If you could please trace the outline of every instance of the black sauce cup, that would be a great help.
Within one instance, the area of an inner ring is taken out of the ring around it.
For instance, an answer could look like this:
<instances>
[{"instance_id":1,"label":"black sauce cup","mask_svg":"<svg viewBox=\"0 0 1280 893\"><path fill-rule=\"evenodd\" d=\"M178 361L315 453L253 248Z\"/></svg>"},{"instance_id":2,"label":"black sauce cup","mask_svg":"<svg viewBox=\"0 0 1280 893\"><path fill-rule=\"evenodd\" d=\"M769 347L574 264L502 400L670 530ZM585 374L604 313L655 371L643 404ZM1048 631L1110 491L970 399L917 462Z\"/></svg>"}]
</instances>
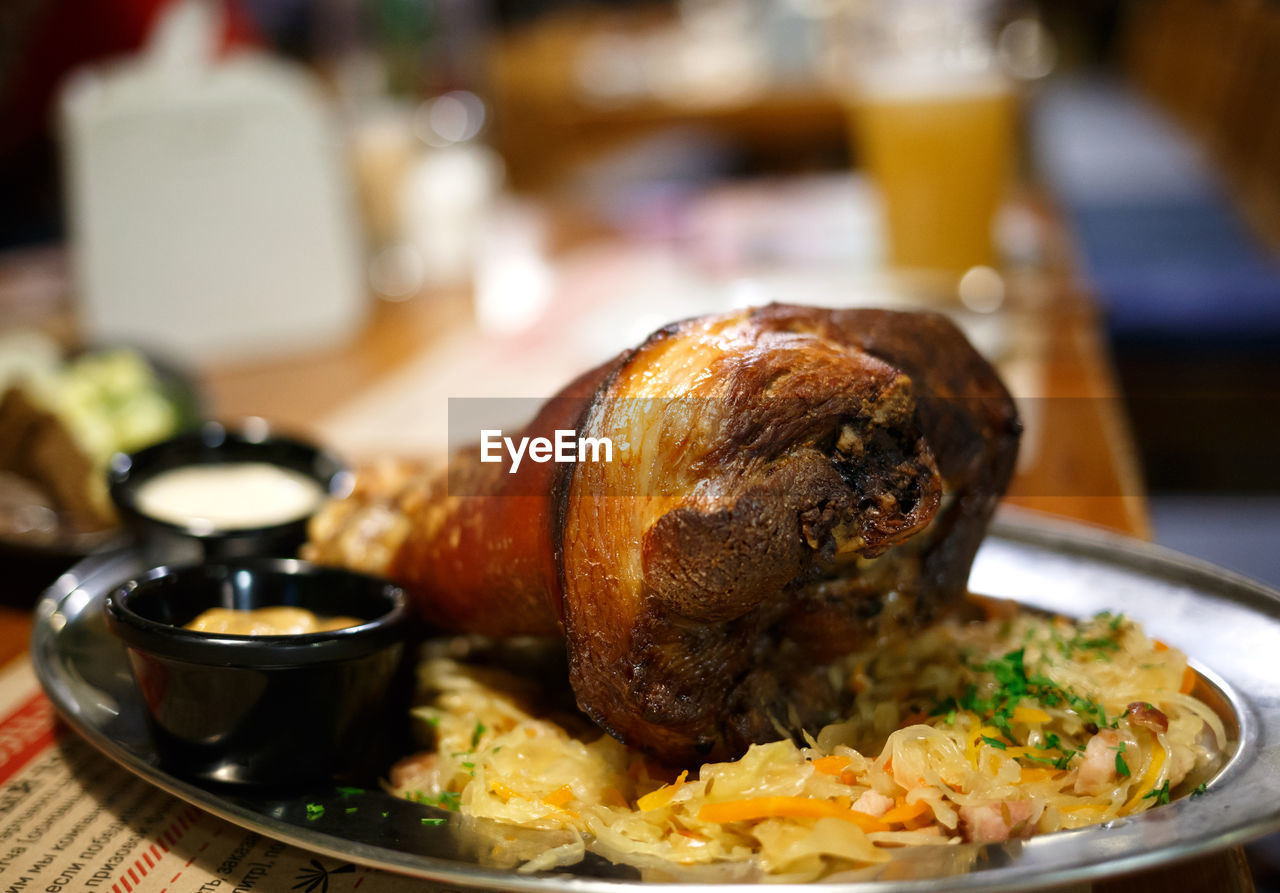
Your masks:
<instances>
[{"instance_id":1,"label":"black sauce cup","mask_svg":"<svg viewBox=\"0 0 1280 893\"><path fill-rule=\"evenodd\" d=\"M123 641L145 704L157 754L165 767L174 773L214 782L287 786L368 775L383 743L409 710L407 690L400 705L397 694L411 617L404 592L390 583L351 571L314 566L294 559L266 559L235 564L156 568L112 591L104 601L108 627ZM350 616L363 621L359 626L317 633L261 636L212 634L182 628L208 607L243 609L279 605L299 606L322 616Z\"/></svg>"},{"instance_id":2,"label":"black sauce cup","mask_svg":"<svg viewBox=\"0 0 1280 893\"><path fill-rule=\"evenodd\" d=\"M236 429L214 422L205 423L201 428L129 454L114 455L107 474L110 495L125 526L136 535L146 556L155 564L230 561L256 556L294 556L305 539L309 514L270 525L213 529L155 518L138 506L139 487L164 472L190 466L259 462L297 472L315 481L327 496L342 496L350 489L351 477L344 463L334 454L304 441L275 434L262 419L247 419Z\"/></svg>"}]
</instances>

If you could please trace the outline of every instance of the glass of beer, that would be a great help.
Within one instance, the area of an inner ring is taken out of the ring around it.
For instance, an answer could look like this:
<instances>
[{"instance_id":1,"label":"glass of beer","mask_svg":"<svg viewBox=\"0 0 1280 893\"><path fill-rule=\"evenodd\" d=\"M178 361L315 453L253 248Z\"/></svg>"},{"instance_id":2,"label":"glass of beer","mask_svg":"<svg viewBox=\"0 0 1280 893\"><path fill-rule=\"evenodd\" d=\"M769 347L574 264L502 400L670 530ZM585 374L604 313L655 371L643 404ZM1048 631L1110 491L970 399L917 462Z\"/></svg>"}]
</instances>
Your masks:
<instances>
[{"instance_id":1,"label":"glass of beer","mask_svg":"<svg viewBox=\"0 0 1280 893\"><path fill-rule=\"evenodd\" d=\"M992 225L1013 173L1016 100L1012 85L999 73L987 18L991 5L977 0L888 0L864 5L863 37L851 100L851 122L855 146L882 199L888 258L893 267L961 272L975 265L998 266Z\"/></svg>"}]
</instances>

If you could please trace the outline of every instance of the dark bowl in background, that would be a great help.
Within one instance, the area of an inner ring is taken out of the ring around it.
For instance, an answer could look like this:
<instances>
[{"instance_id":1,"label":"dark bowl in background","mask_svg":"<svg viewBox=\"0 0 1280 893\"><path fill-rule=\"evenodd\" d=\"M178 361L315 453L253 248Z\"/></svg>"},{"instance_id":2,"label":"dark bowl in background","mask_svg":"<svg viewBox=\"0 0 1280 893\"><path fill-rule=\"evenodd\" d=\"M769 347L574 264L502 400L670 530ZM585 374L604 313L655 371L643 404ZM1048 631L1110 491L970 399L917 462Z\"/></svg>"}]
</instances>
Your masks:
<instances>
[{"instance_id":1,"label":"dark bowl in background","mask_svg":"<svg viewBox=\"0 0 1280 893\"><path fill-rule=\"evenodd\" d=\"M263 462L302 473L315 480L329 496L345 495L352 481L344 463L333 453L301 440L275 434L263 419L248 419L235 429L210 421L198 429L132 453L115 455L108 471L109 493L124 524L138 539L145 554L156 564L227 561L256 556L293 556L305 540L309 515L273 525L212 530L151 517L138 508L136 499L138 488L152 477L169 470L192 465Z\"/></svg>"},{"instance_id":2,"label":"dark bowl in background","mask_svg":"<svg viewBox=\"0 0 1280 893\"><path fill-rule=\"evenodd\" d=\"M295 559L265 559L231 564L155 568L113 590L104 600L108 628L122 640L144 701L157 752L165 768L177 774L214 782L276 786L367 776L392 725L408 714L407 687L397 684L412 619L404 591L389 582L352 571L315 566ZM348 615L366 622L344 629L297 635L249 636L195 632L182 627L211 607L242 609L278 605L300 606L320 615ZM392 704L403 687L406 704Z\"/></svg>"}]
</instances>

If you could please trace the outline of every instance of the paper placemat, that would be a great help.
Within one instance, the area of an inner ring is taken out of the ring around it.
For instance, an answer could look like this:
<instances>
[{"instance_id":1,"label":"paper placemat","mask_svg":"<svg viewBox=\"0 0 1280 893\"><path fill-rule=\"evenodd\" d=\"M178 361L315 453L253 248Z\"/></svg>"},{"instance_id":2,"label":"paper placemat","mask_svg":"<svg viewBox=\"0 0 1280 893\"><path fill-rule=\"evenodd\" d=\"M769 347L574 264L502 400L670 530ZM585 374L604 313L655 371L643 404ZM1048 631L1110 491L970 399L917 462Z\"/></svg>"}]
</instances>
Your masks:
<instances>
[{"instance_id":1,"label":"paper placemat","mask_svg":"<svg viewBox=\"0 0 1280 893\"><path fill-rule=\"evenodd\" d=\"M113 763L57 719L53 707L41 691L29 661L24 656L0 672L0 891L136 893L204 893L208 891L299 891L303 893L400 893L404 891L451 891L457 888L392 874L311 853L228 823L164 792Z\"/></svg>"}]
</instances>

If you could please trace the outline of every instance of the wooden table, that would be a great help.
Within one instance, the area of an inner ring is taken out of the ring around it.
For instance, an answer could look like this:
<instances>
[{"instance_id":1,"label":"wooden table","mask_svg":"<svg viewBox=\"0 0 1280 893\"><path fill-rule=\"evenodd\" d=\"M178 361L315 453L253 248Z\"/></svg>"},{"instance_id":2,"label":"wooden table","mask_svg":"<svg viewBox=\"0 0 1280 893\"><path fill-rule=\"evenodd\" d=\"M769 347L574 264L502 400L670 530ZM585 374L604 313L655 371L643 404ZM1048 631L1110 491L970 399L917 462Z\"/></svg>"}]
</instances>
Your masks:
<instances>
[{"instance_id":1,"label":"wooden table","mask_svg":"<svg viewBox=\"0 0 1280 893\"><path fill-rule=\"evenodd\" d=\"M1043 336L1040 346L1046 398L1042 401L1041 440L1035 463L1019 472L1007 500L1011 504L1056 514L1144 539L1151 533L1140 475L1095 312L1086 298L1062 285L1034 308ZM376 308L366 329L338 348L291 359L209 369L207 381L216 415L223 417L258 415L305 432L313 421L399 369L451 329L468 324L470 309L465 294L446 294L402 304L382 304ZM1241 850L1234 850L1168 868L1094 885L1096 890L1251 890L1253 886ZM0 665L23 654L31 628L30 603L10 603L0 606Z\"/></svg>"}]
</instances>

